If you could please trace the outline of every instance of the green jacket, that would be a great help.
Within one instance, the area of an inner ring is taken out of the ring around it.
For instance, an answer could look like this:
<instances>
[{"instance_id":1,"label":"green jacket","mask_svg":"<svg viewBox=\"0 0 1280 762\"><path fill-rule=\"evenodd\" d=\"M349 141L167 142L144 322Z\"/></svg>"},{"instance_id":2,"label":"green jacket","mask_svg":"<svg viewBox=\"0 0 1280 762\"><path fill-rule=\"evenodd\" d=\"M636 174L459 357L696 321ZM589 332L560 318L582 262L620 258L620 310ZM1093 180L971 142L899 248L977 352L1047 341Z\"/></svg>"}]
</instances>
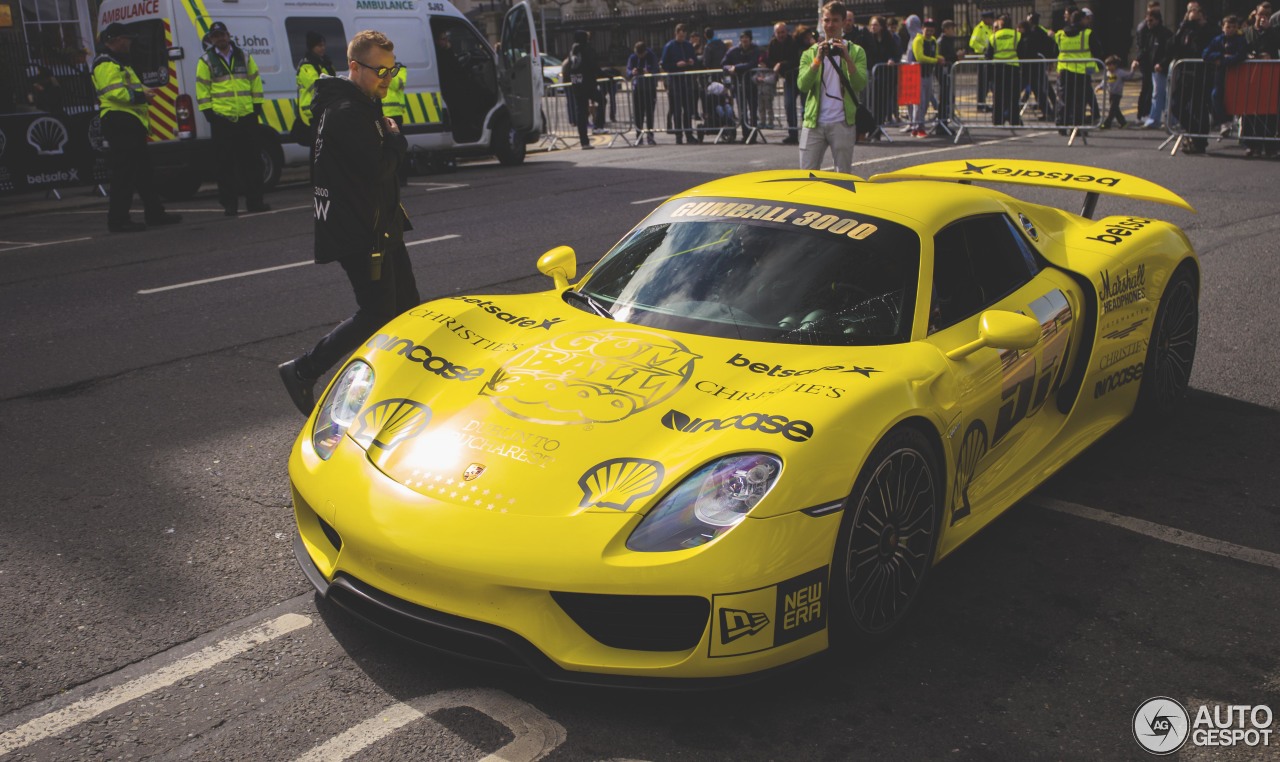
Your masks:
<instances>
[{"instance_id":1,"label":"green jacket","mask_svg":"<svg viewBox=\"0 0 1280 762\"><path fill-rule=\"evenodd\" d=\"M822 96L822 68L812 69L812 63L820 46L816 44L803 52L801 56L797 81L798 89L806 95L804 110L803 126L807 128L817 128ZM850 58L854 64L853 71L841 59L841 68L852 89L856 92L861 92L868 82L866 56L862 47L851 43L848 49ZM845 125L854 126L857 108L843 85L841 90L845 115Z\"/></svg>"}]
</instances>

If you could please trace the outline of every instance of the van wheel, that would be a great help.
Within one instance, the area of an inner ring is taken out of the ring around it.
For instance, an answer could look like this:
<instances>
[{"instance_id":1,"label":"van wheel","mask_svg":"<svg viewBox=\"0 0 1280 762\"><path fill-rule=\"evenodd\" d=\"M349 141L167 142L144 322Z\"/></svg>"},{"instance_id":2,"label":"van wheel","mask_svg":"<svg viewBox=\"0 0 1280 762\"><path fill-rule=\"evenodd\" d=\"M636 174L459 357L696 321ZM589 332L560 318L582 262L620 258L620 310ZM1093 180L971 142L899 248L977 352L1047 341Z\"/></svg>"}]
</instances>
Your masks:
<instances>
[{"instance_id":1,"label":"van wheel","mask_svg":"<svg viewBox=\"0 0 1280 762\"><path fill-rule=\"evenodd\" d=\"M498 114L493 120L491 126L492 131L491 146L493 152L502 165L513 166L522 164L526 154L526 144L523 131L518 130L511 125L510 118L505 114Z\"/></svg>"},{"instance_id":2,"label":"van wheel","mask_svg":"<svg viewBox=\"0 0 1280 762\"><path fill-rule=\"evenodd\" d=\"M159 185L160 194L166 201L186 201L194 198L200 187L203 179L199 172L193 169L180 172L163 178Z\"/></svg>"},{"instance_id":3,"label":"van wheel","mask_svg":"<svg viewBox=\"0 0 1280 762\"><path fill-rule=\"evenodd\" d=\"M262 144L263 180L264 191L274 189L280 180L284 164L283 150L276 135L272 133L263 138Z\"/></svg>"}]
</instances>

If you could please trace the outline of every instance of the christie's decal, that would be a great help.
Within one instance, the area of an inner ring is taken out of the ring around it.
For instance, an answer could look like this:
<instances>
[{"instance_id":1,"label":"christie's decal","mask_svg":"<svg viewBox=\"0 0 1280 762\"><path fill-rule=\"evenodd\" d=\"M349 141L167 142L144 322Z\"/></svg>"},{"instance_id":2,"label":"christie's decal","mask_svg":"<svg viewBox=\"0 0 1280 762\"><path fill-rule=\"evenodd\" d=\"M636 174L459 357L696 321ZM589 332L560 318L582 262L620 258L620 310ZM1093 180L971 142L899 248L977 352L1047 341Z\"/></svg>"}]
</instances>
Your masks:
<instances>
[{"instance_id":1,"label":"christie's decal","mask_svg":"<svg viewBox=\"0 0 1280 762\"><path fill-rule=\"evenodd\" d=\"M605 461L592 467L580 477L578 484L584 494L579 504L583 508L602 507L626 512L636 500L652 495L657 492L664 478L664 467L658 462L646 459L618 458Z\"/></svg>"},{"instance_id":2,"label":"christie's decal","mask_svg":"<svg viewBox=\"0 0 1280 762\"><path fill-rule=\"evenodd\" d=\"M828 571L823 567L772 586L738 593L715 595L712 602L713 616L709 656L714 658L749 654L784 645L824 629L827 621L826 594Z\"/></svg>"},{"instance_id":3,"label":"christie's decal","mask_svg":"<svg viewBox=\"0 0 1280 762\"><path fill-rule=\"evenodd\" d=\"M421 307L410 311L410 315L435 322L452 332L456 338L479 348L496 352L508 352L520 350L523 345L509 342L497 342L486 338L460 321L455 317Z\"/></svg>"},{"instance_id":4,"label":"christie's decal","mask_svg":"<svg viewBox=\"0 0 1280 762\"><path fill-rule=\"evenodd\" d=\"M1099 362L1099 369L1101 370L1115 365L1130 357L1143 353L1147 349L1148 343L1146 339L1140 339L1115 350L1104 353Z\"/></svg>"},{"instance_id":5,"label":"christie's decal","mask_svg":"<svg viewBox=\"0 0 1280 762\"><path fill-rule=\"evenodd\" d=\"M792 382L770 389L759 391L750 391L733 389L715 381L701 380L694 385L695 390L717 398L733 401L748 401L766 399L774 395L787 392L812 395L833 399L841 399L846 392L845 388L827 385Z\"/></svg>"},{"instance_id":6,"label":"christie's decal","mask_svg":"<svg viewBox=\"0 0 1280 762\"><path fill-rule=\"evenodd\" d=\"M557 424L606 423L618 421L660 403L676 393L691 378L696 360L701 357L679 343L657 334L634 330L619 329L563 335L521 350L496 371L480 393L509 415L534 422Z\"/></svg>"},{"instance_id":7,"label":"christie's decal","mask_svg":"<svg viewBox=\"0 0 1280 762\"><path fill-rule=\"evenodd\" d=\"M445 358L435 354L427 347L416 343L413 339L397 337L379 333L366 342L366 346L378 350L397 354L413 362L421 364L425 370L447 380L470 381L481 377L486 371L482 368L468 368L454 364Z\"/></svg>"},{"instance_id":8,"label":"christie's decal","mask_svg":"<svg viewBox=\"0 0 1280 762\"><path fill-rule=\"evenodd\" d=\"M735 367L742 367L754 373L781 378L809 374L822 371L836 371L846 373L856 373L869 378L871 373L881 372L875 368L852 365L848 367L841 365L830 365L816 368L804 369L786 369L776 364L771 367L768 363L754 362L737 352L733 357L725 362Z\"/></svg>"},{"instance_id":9,"label":"christie's decal","mask_svg":"<svg viewBox=\"0 0 1280 762\"><path fill-rule=\"evenodd\" d=\"M807 421L789 419L785 416L754 413L735 415L720 419L709 419L695 418L676 410L670 410L661 418L662 425L669 429L685 433L692 433L723 430L733 428L745 431L756 431L767 434L782 434L784 438L796 442L807 442L814 433L813 425Z\"/></svg>"},{"instance_id":10,"label":"christie's decal","mask_svg":"<svg viewBox=\"0 0 1280 762\"><path fill-rule=\"evenodd\" d=\"M472 297L458 296L452 298L477 307L496 318L513 326L525 328L539 328L550 330L552 326L564 320L564 318L541 319L517 315L506 311L491 300Z\"/></svg>"},{"instance_id":11,"label":"christie's decal","mask_svg":"<svg viewBox=\"0 0 1280 762\"><path fill-rule=\"evenodd\" d=\"M1128 306L1145 298L1145 264L1140 264L1135 271L1126 270L1122 273L1117 275L1107 271L1100 272L1101 283L1098 292L1103 314Z\"/></svg>"}]
</instances>

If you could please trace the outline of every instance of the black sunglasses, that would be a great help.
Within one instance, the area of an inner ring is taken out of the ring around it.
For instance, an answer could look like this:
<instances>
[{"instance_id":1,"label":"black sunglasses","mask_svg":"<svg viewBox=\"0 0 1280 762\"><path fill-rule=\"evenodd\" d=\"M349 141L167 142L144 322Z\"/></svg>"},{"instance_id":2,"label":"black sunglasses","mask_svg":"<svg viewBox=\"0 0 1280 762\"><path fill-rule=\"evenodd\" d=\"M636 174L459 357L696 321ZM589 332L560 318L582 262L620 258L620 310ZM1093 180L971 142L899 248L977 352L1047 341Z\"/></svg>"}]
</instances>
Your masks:
<instances>
[{"instance_id":1,"label":"black sunglasses","mask_svg":"<svg viewBox=\"0 0 1280 762\"><path fill-rule=\"evenodd\" d=\"M375 67L353 59L352 61L368 69L372 70L379 79L385 79L389 77L394 76L400 71L405 68L403 64L396 64L390 67Z\"/></svg>"}]
</instances>

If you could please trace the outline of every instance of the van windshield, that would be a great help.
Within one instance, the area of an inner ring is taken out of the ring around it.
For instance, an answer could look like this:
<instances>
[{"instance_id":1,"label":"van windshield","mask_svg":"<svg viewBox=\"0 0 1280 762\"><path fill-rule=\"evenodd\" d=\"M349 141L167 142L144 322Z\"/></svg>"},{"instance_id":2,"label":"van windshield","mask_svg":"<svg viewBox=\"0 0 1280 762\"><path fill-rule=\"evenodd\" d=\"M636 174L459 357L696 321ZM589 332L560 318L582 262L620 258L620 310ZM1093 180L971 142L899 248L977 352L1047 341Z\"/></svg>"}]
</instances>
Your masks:
<instances>
[{"instance_id":1,"label":"van windshield","mask_svg":"<svg viewBox=\"0 0 1280 762\"><path fill-rule=\"evenodd\" d=\"M168 83L169 75L168 45L165 38L164 21L157 19L150 19L125 24L129 33L134 36L129 55L131 64L145 87L161 87Z\"/></svg>"}]
</instances>

